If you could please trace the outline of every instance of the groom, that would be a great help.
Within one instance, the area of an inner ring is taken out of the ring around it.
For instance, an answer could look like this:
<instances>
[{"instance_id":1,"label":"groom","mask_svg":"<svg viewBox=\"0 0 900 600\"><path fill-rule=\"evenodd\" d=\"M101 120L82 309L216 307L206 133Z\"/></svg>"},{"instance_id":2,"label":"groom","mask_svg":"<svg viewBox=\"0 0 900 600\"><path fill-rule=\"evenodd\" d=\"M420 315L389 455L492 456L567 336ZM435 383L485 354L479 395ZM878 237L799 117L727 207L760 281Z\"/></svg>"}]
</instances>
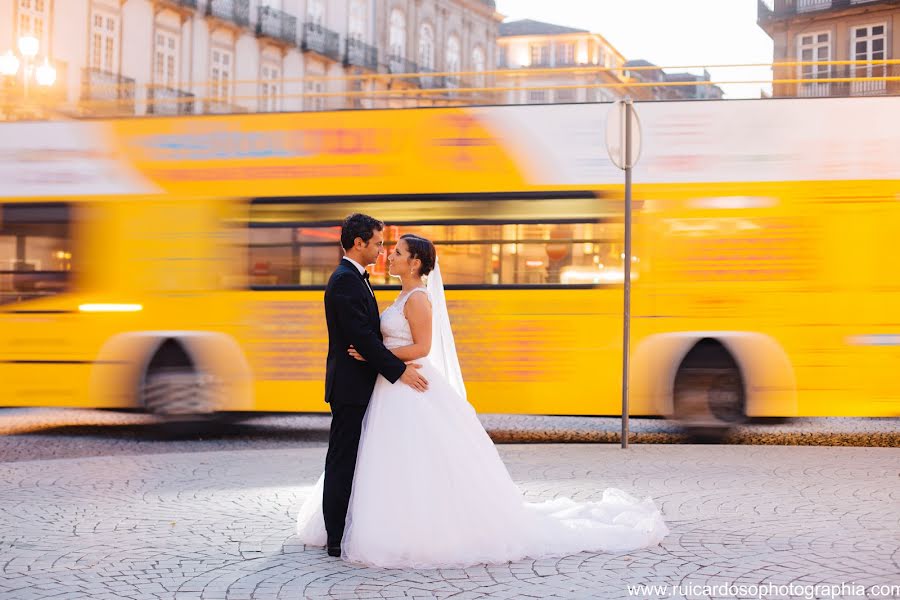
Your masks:
<instances>
[{"instance_id":1,"label":"groom","mask_svg":"<svg viewBox=\"0 0 900 600\"><path fill-rule=\"evenodd\" d=\"M332 419L325 468L323 510L327 535L328 556L341 557L341 544L352 486L363 419L379 373L392 383L400 381L420 391L427 389L427 381L419 373L416 364L406 364L384 347L380 327L379 309L364 266L374 263L383 250L383 223L367 215L353 213L343 221L340 238L345 255L330 278L325 291L325 309L329 340L326 368L325 401L331 404ZM357 361L347 353L352 344L366 362Z\"/></svg>"}]
</instances>

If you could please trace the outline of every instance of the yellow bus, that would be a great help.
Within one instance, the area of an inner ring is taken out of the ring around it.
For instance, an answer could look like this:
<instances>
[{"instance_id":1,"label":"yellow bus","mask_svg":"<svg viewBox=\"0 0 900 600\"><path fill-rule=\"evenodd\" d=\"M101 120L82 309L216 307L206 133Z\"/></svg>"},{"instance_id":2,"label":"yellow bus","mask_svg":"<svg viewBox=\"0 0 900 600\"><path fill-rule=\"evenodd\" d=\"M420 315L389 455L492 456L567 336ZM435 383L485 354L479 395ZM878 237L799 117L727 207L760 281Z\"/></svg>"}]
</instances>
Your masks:
<instances>
[{"instance_id":1,"label":"yellow bus","mask_svg":"<svg viewBox=\"0 0 900 600\"><path fill-rule=\"evenodd\" d=\"M244 115L3 124L0 142L0 406L131 407L171 416L254 411L327 411L323 396L326 337L322 299L325 282L340 258L339 223L350 212L366 212L386 221L388 244L410 230L436 241L469 399L480 412L585 415L620 415L623 277L623 176L607 158L604 142L607 105L581 104ZM638 103L644 153L635 171L631 415L665 415L696 429L720 431L755 416L895 416L900 414L900 277L895 240L900 231L899 98L878 98ZM371 272L383 308L397 290L380 261Z\"/></svg>"}]
</instances>

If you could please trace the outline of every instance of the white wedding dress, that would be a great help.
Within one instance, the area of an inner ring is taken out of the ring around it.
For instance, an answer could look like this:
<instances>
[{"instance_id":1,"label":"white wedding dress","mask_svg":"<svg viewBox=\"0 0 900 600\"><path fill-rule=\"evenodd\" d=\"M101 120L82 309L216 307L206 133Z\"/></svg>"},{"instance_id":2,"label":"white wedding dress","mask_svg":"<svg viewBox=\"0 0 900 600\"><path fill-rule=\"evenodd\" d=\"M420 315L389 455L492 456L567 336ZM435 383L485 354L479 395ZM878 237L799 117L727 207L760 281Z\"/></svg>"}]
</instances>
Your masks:
<instances>
[{"instance_id":1,"label":"white wedding dress","mask_svg":"<svg viewBox=\"0 0 900 600\"><path fill-rule=\"evenodd\" d=\"M652 499L639 500L618 489L605 489L599 502L576 502L564 497L540 503L526 503L472 407L430 359L421 359L422 371L430 385L424 394L400 383L392 384L379 375L365 416L342 547L344 560L377 567L416 568L462 567L482 563L503 563L519 559L561 556L586 551L627 551L658 544L669 532ZM298 514L298 534L303 544L323 547L327 541L322 510L323 475ZM380 317L385 347L394 348L414 343L404 313L404 305L412 293L430 293L422 287L400 296Z\"/></svg>"}]
</instances>

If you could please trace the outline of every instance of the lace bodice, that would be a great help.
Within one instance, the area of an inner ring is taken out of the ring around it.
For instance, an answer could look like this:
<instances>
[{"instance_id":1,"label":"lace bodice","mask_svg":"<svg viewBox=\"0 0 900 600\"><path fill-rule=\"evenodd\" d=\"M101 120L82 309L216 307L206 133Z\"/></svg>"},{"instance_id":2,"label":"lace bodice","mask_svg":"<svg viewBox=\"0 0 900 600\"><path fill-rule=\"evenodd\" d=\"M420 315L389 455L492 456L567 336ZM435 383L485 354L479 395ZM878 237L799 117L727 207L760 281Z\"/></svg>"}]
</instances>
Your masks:
<instances>
[{"instance_id":1,"label":"lace bodice","mask_svg":"<svg viewBox=\"0 0 900 600\"><path fill-rule=\"evenodd\" d=\"M407 293L401 293L394 302L381 313L381 329L384 346L389 349L413 344L413 339L408 321L404 314L404 308L409 297L415 293L422 292L431 299L428 290L423 287L418 287Z\"/></svg>"}]
</instances>

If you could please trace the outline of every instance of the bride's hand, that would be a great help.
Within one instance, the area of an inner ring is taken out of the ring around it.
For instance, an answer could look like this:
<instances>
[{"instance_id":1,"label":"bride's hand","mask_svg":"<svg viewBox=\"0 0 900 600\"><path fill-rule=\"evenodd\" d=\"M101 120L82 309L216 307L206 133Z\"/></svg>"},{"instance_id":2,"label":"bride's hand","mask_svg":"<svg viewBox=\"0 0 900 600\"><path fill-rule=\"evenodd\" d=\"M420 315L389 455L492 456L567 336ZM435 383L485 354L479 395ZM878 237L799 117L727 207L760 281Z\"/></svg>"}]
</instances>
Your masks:
<instances>
[{"instance_id":1,"label":"bride's hand","mask_svg":"<svg viewBox=\"0 0 900 600\"><path fill-rule=\"evenodd\" d=\"M348 354L353 358L357 360L362 362L366 362L366 359L359 354L355 349L354 346L351 345L348 350Z\"/></svg>"}]
</instances>

